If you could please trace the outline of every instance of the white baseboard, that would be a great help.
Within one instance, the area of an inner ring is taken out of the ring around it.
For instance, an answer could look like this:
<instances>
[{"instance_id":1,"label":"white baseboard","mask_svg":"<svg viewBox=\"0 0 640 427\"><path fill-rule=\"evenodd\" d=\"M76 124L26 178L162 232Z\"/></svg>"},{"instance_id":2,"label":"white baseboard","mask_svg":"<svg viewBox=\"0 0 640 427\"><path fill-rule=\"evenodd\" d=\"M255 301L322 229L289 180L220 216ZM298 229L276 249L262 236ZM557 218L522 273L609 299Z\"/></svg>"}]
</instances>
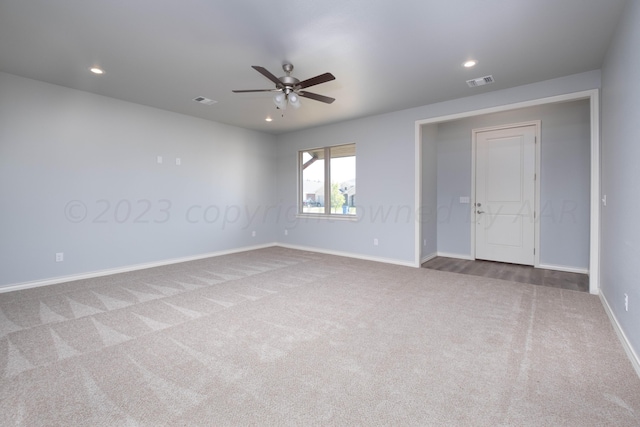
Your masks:
<instances>
[{"instance_id":1,"label":"white baseboard","mask_svg":"<svg viewBox=\"0 0 640 427\"><path fill-rule=\"evenodd\" d=\"M443 252L437 252L437 256L442 257L453 258L465 260L474 260L475 258L468 254L459 254Z\"/></svg>"},{"instance_id":2,"label":"white baseboard","mask_svg":"<svg viewBox=\"0 0 640 427\"><path fill-rule=\"evenodd\" d=\"M622 329L605 296L600 291L599 295L601 302L619 339L623 347L635 370L638 377L640 377L640 359L630 343L626 335Z\"/></svg>"},{"instance_id":3,"label":"white baseboard","mask_svg":"<svg viewBox=\"0 0 640 427\"><path fill-rule=\"evenodd\" d=\"M275 242L261 245L249 246L214 252L185 257L132 265L59 277L8 285L0 287L0 293L15 291L67 282L79 280L99 277L145 269L214 257L236 253L243 252L277 246L294 249L322 253L326 254L360 259L391 264L413 267L416 267L413 262L399 260L379 257L374 257L351 253L328 250L312 247L289 245Z\"/></svg>"},{"instance_id":4,"label":"white baseboard","mask_svg":"<svg viewBox=\"0 0 640 427\"><path fill-rule=\"evenodd\" d=\"M536 268L552 270L566 272L584 274L589 274L589 269L579 268L566 266L547 264L539 264Z\"/></svg>"},{"instance_id":5,"label":"white baseboard","mask_svg":"<svg viewBox=\"0 0 640 427\"><path fill-rule=\"evenodd\" d=\"M435 251L434 253L427 255L422 258L421 259L420 263L421 265L428 261L429 261L437 257L438 255Z\"/></svg>"},{"instance_id":6,"label":"white baseboard","mask_svg":"<svg viewBox=\"0 0 640 427\"><path fill-rule=\"evenodd\" d=\"M0 287L0 293L8 292L49 285L85 279L105 276L162 266L197 260L236 253L276 246L275 242L267 244L243 247L192 256L184 257L153 262L126 266L90 272L58 277L47 279L8 285Z\"/></svg>"},{"instance_id":7,"label":"white baseboard","mask_svg":"<svg viewBox=\"0 0 640 427\"><path fill-rule=\"evenodd\" d=\"M413 261L406 261L388 258L369 256L355 253L336 251L313 247L293 245L281 243L276 243L275 246L291 249L301 250L345 257L390 264L417 268Z\"/></svg>"}]
</instances>

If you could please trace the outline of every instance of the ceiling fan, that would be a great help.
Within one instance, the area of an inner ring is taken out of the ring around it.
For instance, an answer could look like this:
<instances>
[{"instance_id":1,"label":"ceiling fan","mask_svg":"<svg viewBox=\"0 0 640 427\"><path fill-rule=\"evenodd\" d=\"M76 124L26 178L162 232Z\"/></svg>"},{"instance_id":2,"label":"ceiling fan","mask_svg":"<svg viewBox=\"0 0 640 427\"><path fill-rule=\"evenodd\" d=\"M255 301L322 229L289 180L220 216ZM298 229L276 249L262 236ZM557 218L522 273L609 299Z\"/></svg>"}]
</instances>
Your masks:
<instances>
[{"instance_id":1,"label":"ceiling fan","mask_svg":"<svg viewBox=\"0 0 640 427\"><path fill-rule=\"evenodd\" d=\"M237 90L233 90L234 93L261 92L276 92L273 100L277 107L284 110L289 105L295 108L299 108L301 104L298 97L304 97L329 104L333 103L336 99L303 90L308 87L328 82L336 78L330 73L325 73L302 81L290 75L294 67L292 64L284 63L282 67L286 75L279 78L274 75L262 66L251 66L257 71L276 84L275 89Z\"/></svg>"}]
</instances>

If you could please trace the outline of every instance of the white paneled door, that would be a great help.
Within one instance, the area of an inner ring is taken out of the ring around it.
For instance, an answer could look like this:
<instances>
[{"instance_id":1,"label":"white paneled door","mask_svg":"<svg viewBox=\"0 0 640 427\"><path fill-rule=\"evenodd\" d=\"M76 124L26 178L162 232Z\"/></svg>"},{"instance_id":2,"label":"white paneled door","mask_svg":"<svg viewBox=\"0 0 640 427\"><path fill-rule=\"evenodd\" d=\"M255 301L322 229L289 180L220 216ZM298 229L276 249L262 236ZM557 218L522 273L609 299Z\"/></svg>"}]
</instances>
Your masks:
<instances>
[{"instance_id":1,"label":"white paneled door","mask_svg":"<svg viewBox=\"0 0 640 427\"><path fill-rule=\"evenodd\" d=\"M529 265L534 265L535 223L535 163L536 125L525 126L478 132L476 134L476 190L474 211L476 224L475 229L475 258L480 259Z\"/></svg>"}]
</instances>

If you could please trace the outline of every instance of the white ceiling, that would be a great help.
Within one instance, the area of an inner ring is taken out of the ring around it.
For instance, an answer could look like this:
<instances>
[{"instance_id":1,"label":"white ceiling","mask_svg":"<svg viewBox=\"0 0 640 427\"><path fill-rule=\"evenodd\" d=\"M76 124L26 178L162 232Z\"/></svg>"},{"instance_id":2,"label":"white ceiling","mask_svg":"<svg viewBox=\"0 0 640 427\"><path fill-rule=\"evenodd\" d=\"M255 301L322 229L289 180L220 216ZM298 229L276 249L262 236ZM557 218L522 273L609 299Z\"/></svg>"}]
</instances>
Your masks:
<instances>
[{"instance_id":1,"label":"white ceiling","mask_svg":"<svg viewBox=\"0 0 640 427\"><path fill-rule=\"evenodd\" d=\"M219 122L272 133L278 133L453 99L591 70L599 69L626 0L193 0L0 0L0 70L5 72ZM295 65L294 76L302 80L330 71L337 80L313 87L309 91L336 98L331 105L303 98L300 110L277 111L269 93L233 94L231 89L270 89L275 85L250 67L259 64L281 77L283 61ZM496 83L478 88L468 88L466 80L492 74ZM208 107L191 100L200 95L219 101ZM472 57L480 62L474 69L464 69L461 64ZM89 66L101 66L106 73L99 77L88 72ZM268 115L274 118L270 124L264 120Z\"/></svg>"}]
</instances>

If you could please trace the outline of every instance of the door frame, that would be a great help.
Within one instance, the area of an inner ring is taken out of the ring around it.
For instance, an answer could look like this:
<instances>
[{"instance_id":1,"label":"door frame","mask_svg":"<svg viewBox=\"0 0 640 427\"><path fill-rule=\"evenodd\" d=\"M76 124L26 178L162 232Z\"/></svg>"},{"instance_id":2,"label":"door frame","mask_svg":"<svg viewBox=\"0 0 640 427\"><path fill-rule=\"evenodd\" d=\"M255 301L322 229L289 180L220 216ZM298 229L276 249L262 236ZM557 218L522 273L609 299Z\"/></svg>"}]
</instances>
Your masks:
<instances>
[{"instance_id":1,"label":"door frame","mask_svg":"<svg viewBox=\"0 0 640 427\"><path fill-rule=\"evenodd\" d=\"M470 217L471 249L471 258L476 260L476 222L475 218L476 176L477 134L481 132L503 130L527 126L535 126L535 172L536 176L534 190L534 212L538 213L540 204L540 152L541 120L533 120L524 122L486 127L472 129L472 156L470 209L469 213ZM534 224L534 267L539 267L540 228L539 225L539 215L536 214Z\"/></svg>"},{"instance_id":2,"label":"door frame","mask_svg":"<svg viewBox=\"0 0 640 427\"><path fill-rule=\"evenodd\" d=\"M582 91L495 106L466 111L461 113L437 115L433 117L415 121L415 167L414 171L415 181L414 187L415 191L414 197L416 210L422 206L422 126L470 117L542 105L586 99L590 100L590 221L589 291L591 294L598 295L600 288L600 152L600 112L599 89L591 89ZM421 266L421 247L422 223L418 216L415 221L414 238L414 266L418 268Z\"/></svg>"}]
</instances>

